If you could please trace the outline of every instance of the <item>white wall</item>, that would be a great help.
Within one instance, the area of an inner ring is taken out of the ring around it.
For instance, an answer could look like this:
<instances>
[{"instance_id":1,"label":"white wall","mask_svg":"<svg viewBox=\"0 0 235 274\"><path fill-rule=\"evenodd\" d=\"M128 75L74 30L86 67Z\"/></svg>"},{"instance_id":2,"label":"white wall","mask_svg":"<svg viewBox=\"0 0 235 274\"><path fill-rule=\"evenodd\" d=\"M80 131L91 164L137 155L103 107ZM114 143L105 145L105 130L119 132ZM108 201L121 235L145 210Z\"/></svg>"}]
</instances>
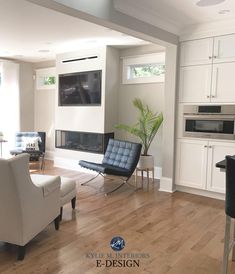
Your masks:
<instances>
[{"instance_id":1,"label":"white wall","mask_svg":"<svg viewBox=\"0 0 235 274\"><path fill-rule=\"evenodd\" d=\"M134 125L136 122L138 116L138 112L132 103L135 98L139 98L153 110L157 112L164 112L164 83L157 83L135 84L122 84L122 78L121 80L122 70L122 66L123 62L121 58L120 67L120 86L118 96L118 123L124 123L130 125ZM161 127L154 140L150 148L149 153L154 156L157 177L159 178L161 171L158 169L162 167L162 127ZM155 53L159 51L159 47L154 45L147 46L133 47L132 48L120 50L120 57L129 56L133 56L146 54L151 53ZM132 141L139 141L135 137L125 132L126 131L116 130L115 132L117 138L124 139Z\"/></svg>"},{"instance_id":2,"label":"white wall","mask_svg":"<svg viewBox=\"0 0 235 274\"><path fill-rule=\"evenodd\" d=\"M114 126L118 121L118 91L120 82L119 75L119 67L120 69L119 60L119 50L112 47L107 47L106 56L106 78L105 99L105 125L104 125L106 134L107 133L114 132Z\"/></svg>"},{"instance_id":3,"label":"white wall","mask_svg":"<svg viewBox=\"0 0 235 274\"><path fill-rule=\"evenodd\" d=\"M58 97L56 97L55 124L56 129L78 131L91 132L104 133L105 92L105 80L106 78L105 73L106 47L101 47L103 48L98 48L62 54L59 54L56 58L56 73L59 74L87 71L98 70L102 70L102 82L101 105L95 106L58 106ZM98 56L98 59L91 59L68 63L62 63L63 60L82 58L87 56Z\"/></svg>"},{"instance_id":4,"label":"white wall","mask_svg":"<svg viewBox=\"0 0 235 274\"><path fill-rule=\"evenodd\" d=\"M41 90L36 90L36 82L35 80L34 102L35 106L34 111L34 115L35 131L46 131L46 157L53 160L55 148L55 134L54 136L55 130L55 109L56 91L55 89ZM51 67L55 67L55 61L48 61L44 62L35 63L33 67L34 70L38 69Z\"/></svg>"},{"instance_id":5,"label":"white wall","mask_svg":"<svg viewBox=\"0 0 235 274\"><path fill-rule=\"evenodd\" d=\"M33 65L32 63L20 62L19 65L19 70L20 92L20 131L33 131L34 129L34 91L33 70Z\"/></svg>"}]
</instances>

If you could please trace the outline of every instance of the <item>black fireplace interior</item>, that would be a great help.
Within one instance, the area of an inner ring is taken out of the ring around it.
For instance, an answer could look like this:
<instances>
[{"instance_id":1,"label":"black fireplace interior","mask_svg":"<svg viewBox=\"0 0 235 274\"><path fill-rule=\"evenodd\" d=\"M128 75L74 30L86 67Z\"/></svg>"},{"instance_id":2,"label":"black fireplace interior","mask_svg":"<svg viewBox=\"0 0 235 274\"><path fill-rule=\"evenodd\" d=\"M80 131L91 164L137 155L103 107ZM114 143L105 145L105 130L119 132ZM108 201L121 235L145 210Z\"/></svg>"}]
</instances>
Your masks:
<instances>
[{"instance_id":1,"label":"black fireplace interior","mask_svg":"<svg viewBox=\"0 0 235 274\"><path fill-rule=\"evenodd\" d=\"M107 147L108 141L110 138L114 138L114 133L94 133L82 132L74 131L56 130L55 138L55 144L56 148L81 151L96 153L103 154L105 153Z\"/></svg>"}]
</instances>

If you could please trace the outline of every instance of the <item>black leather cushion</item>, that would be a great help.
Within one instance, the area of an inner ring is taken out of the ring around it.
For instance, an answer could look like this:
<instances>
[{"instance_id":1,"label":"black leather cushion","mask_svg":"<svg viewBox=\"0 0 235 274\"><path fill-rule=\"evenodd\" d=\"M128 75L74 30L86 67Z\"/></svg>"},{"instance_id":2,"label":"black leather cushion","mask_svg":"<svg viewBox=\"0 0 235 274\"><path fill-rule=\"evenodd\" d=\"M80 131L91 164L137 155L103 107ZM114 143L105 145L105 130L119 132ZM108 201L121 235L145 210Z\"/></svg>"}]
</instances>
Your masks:
<instances>
[{"instance_id":1,"label":"black leather cushion","mask_svg":"<svg viewBox=\"0 0 235 274\"><path fill-rule=\"evenodd\" d=\"M140 156L141 150L141 144L118 140L110 139L103 159L102 164L97 164L92 162L82 161L78 162L80 166L106 174L113 175L124 176L128 177L132 175L137 165Z\"/></svg>"},{"instance_id":2,"label":"black leather cushion","mask_svg":"<svg viewBox=\"0 0 235 274\"><path fill-rule=\"evenodd\" d=\"M233 218L235 218L235 157L233 156L226 156L226 192L225 207L225 211L227 215Z\"/></svg>"},{"instance_id":3,"label":"black leather cushion","mask_svg":"<svg viewBox=\"0 0 235 274\"><path fill-rule=\"evenodd\" d=\"M79 160L79 165L85 168L99 172L103 174L115 175L119 176L123 176L128 177L130 173L130 171L125 169L108 165L103 164L99 164L85 161L81 160L80 162Z\"/></svg>"},{"instance_id":4,"label":"black leather cushion","mask_svg":"<svg viewBox=\"0 0 235 274\"><path fill-rule=\"evenodd\" d=\"M103 159L102 164L106 164L108 165L126 169L133 172L138 162L141 150L141 144L123 141L118 140L110 139Z\"/></svg>"}]
</instances>

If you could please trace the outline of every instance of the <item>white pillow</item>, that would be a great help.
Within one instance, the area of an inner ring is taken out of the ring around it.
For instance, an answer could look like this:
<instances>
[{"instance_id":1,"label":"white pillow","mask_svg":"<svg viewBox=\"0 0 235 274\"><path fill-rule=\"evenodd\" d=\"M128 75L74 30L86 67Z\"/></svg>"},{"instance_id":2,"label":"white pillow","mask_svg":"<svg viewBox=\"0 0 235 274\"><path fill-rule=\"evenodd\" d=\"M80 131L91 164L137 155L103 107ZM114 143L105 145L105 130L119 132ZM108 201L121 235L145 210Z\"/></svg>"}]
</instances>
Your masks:
<instances>
[{"instance_id":1,"label":"white pillow","mask_svg":"<svg viewBox=\"0 0 235 274\"><path fill-rule=\"evenodd\" d=\"M40 137L22 137L23 143L23 150L28 151L39 151L39 145Z\"/></svg>"}]
</instances>

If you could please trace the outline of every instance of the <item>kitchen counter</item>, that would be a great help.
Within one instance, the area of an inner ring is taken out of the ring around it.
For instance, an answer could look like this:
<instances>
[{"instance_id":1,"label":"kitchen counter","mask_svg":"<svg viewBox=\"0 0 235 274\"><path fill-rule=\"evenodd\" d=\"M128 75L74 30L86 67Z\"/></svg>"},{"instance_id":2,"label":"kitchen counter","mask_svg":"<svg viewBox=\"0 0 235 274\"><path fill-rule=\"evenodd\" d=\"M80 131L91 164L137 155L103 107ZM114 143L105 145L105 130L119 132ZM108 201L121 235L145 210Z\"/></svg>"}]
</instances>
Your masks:
<instances>
[{"instance_id":1,"label":"kitchen counter","mask_svg":"<svg viewBox=\"0 0 235 274\"><path fill-rule=\"evenodd\" d=\"M223 169L227 168L226 167L226 159L225 159L221 161L216 163L216 167Z\"/></svg>"}]
</instances>

